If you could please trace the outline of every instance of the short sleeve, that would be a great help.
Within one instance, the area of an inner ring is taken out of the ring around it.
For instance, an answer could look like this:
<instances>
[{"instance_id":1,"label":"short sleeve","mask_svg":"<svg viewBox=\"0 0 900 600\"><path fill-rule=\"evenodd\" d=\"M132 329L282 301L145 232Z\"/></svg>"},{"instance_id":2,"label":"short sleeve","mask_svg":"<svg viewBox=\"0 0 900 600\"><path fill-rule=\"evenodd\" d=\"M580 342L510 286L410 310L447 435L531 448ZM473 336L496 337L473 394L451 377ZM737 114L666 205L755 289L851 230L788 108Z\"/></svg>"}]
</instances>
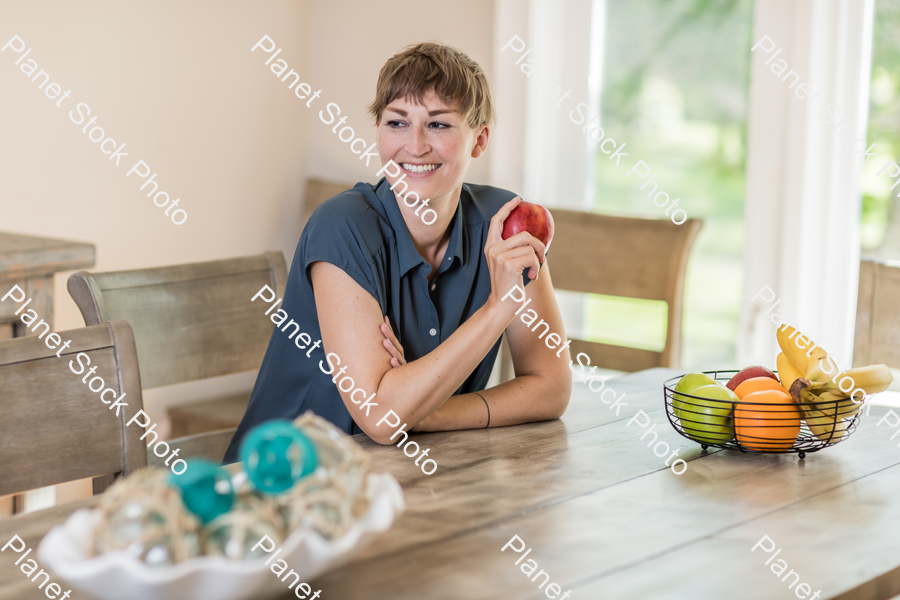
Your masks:
<instances>
[{"instance_id":1,"label":"short sleeve","mask_svg":"<svg viewBox=\"0 0 900 600\"><path fill-rule=\"evenodd\" d=\"M379 297L374 270L374 257L384 244L378 216L358 194L350 190L328 200L318 207L309 220L301 236L300 249L300 266L308 284L312 287L310 267L314 262L323 261L335 265L347 274L378 301Z\"/></svg>"}]
</instances>

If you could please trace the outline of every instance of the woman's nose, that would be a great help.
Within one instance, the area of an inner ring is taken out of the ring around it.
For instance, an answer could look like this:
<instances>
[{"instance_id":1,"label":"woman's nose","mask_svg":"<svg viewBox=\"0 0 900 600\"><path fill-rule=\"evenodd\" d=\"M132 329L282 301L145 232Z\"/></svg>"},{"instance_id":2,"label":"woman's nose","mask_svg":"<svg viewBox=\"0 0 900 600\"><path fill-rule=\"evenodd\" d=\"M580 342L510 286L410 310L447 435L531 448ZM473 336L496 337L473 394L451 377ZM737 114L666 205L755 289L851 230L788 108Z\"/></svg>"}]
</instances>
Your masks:
<instances>
[{"instance_id":1,"label":"woman's nose","mask_svg":"<svg viewBox=\"0 0 900 600\"><path fill-rule=\"evenodd\" d=\"M423 129L419 127L413 127L411 133L408 143L408 151L412 154L418 156L425 154L428 150L428 144L426 139L426 135Z\"/></svg>"}]
</instances>

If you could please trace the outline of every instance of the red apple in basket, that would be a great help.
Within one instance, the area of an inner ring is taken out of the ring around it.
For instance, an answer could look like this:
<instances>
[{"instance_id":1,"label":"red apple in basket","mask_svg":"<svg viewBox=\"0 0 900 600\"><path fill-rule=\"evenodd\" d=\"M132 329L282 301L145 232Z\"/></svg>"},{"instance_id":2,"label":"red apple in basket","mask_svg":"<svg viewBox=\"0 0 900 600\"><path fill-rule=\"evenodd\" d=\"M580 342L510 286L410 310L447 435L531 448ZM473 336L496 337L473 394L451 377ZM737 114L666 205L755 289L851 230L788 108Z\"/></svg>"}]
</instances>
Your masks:
<instances>
[{"instance_id":1,"label":"red apple in basket","mask_svg":"<svg viewBox=\"0 0 900 600\"><path fill-rule=\"evenodd\" d=\"M762 366L751 366L743 369L733 376L726 385L727 388L733 391L743 382L748 379L758 377L769 377L773 379L777 382L779 381L776 375L770 370Z\"/></svg>"},{"instance_id":2,"label":"red apple in basket","mask_svg":"<svg viewBox=\"0 0 900 600\"><path fill-rule=\"evenodd\" d=\"M502 236L504 240L523 231L527 231L545 245L545 249L549 248L554 230L553 220L549 210L541 205L523 201L514 208L504 221Z\"/></svg>"}]
</instances>

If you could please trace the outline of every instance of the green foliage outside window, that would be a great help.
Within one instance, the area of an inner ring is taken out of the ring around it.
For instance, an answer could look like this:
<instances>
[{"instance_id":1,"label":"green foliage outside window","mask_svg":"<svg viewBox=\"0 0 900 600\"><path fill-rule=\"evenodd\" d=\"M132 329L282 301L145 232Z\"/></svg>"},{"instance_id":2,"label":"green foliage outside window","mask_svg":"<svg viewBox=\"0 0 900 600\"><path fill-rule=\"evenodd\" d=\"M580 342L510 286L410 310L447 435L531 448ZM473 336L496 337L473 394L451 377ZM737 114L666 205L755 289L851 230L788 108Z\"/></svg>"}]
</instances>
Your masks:
<instances>
[{"instance_id":1,"label":"green foliage outside window","mask_svg":"<svg viewBox=\"0 0 900 600\"><path fill-rule=\"evenodd\" d=\"M873 33L873 46L867 145L876 144L873 150L878 156L869 159L869 165L864 169L861 238L863 254L896 260L900 260L900 198L896 197L897 187L892 193L889 188L897 180L890 180L886 174L876 175L877 171L890 159L900 164L900 75L900 0L876 0Z\"/></svg>"}]
</instances>

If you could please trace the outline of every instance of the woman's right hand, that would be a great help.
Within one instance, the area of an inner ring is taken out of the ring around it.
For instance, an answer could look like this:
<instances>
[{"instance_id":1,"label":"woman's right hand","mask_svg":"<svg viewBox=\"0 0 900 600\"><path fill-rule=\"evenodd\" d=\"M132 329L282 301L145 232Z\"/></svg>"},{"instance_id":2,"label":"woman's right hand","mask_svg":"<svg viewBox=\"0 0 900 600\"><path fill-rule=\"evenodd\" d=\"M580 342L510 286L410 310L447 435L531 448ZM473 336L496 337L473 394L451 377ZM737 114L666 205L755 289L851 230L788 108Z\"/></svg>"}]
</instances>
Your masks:
<instances>
[{"instance_id":1,"label":"woman's right hand","mask_svg":"<svg viewBox=\"0 0 900 600\"><path fill-rule=\"evenodd\" d=\"M522 272L528 268L528 279L537 280L540 266L545 260L545 248L543 243L528 232L521 232L505 240L501 239L504 221L514 209L523 201L517 196L502 207L491 220L484 251L487 259L491 280L491 296L488 302L498 304L514 285L522 284Z\"/></svg>"},{"instance_id":2,"label":"woman's right hand","mask_svg":"<svg viewBox=\"0 0 900 600\"><path fill-rule=\"evenodd\" d=\"M386 314L384 318L384 323L381 324L380 329L385 338L383 341L383 347L387 350L391 357L390 363L392 368L397 368L408 363L405 358L405 351L394 333L390 324L389 318Z\"/></svg>"}]
</instances>

